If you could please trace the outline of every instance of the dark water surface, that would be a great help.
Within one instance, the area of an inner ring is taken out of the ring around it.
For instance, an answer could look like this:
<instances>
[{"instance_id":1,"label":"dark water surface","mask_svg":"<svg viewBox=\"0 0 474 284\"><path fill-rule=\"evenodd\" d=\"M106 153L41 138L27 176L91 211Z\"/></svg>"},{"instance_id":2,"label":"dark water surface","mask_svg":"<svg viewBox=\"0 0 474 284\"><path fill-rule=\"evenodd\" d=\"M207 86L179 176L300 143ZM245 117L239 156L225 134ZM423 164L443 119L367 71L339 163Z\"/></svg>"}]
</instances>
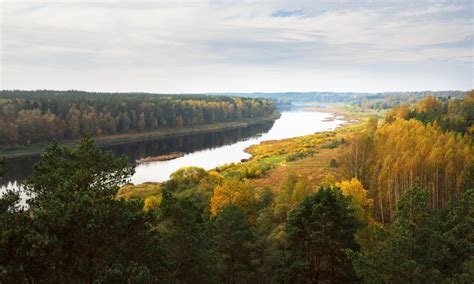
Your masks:
<instances>
[{"instance_id":1,"label":"dark water surface","mask_svg":"<svg viewBox=\"0 0 474 284\"><path fill-rule=\"evenodd\" d=\"M264 123L243 128L210 133L187 135L171 138L150 140L126 143L118 145L104 146L103 148L111 151L118 155L127 155L131 164L137 159L150 156L156 156L178 151L186 153L184 157L168 161L155 162L136 166L136 174L132 178L132 183L140 183L150 181L165 181L172 172L184 166L198 166L209 169L228 163L237 162L251 156L243 151L246 147L263 141L288 138L334 129L345 121L339 119L327 120L334 115L326 113L299 110L283 112L281 117L274 122ZM6 161L7 170L6 174L0 181L0 193L7 188L16 188L31 173L32 165L40 159L39 155L10 159Z\"/></svg>"}]
</instances>

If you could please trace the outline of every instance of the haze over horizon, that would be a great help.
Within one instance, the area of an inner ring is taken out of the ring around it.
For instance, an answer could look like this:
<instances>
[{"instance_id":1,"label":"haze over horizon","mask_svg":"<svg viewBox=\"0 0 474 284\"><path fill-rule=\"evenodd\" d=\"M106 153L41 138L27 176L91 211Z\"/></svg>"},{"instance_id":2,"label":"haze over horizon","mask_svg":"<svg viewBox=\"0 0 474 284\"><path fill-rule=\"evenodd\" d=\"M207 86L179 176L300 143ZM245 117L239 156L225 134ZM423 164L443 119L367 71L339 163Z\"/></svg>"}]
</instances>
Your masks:
<instances>
[{"instance_id":1,"label":"haze over horizon","mask_svg":"<svg viewBox=\"0 0 474 284\"><path fill-rule=\"evenodd\" d=\"M273 2L217 1L162 2L158 1L101 1L1 1L1 74L0 89L50 89L116 92L187 93L319 91L348 92L371 92L445 90L466 90L474 88L474 42L473 3L469 1L444 2L422 1L415 4L406 2L350 1L277 1Z\"/></svg>"}]
</instances>

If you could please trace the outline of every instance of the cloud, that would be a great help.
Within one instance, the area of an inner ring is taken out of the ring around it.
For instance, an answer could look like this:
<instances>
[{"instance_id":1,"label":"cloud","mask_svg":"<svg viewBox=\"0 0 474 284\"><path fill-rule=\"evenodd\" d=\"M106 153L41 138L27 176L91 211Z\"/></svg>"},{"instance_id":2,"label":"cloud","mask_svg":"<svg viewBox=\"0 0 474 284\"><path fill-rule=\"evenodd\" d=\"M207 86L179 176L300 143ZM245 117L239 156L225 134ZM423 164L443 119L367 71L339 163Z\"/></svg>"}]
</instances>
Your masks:
<instances>
[{"instance_id":1,"label":"cloud","mask_svg":"<svg viewBox=\"0 0 474 284\"><path fill-rule=\"evenodd\" d=\"M290 11L286 10L278 10L272 13L271 16L274 17L286 17L301 16L305 14L303 10L301 9L299 10Z\"/></svg>"},{"instance_id":2,"label":"cloud","mask_svg":"<svg viewBox=\"0 0 474 284\"><path fill-rule=\"evenodd\" d=\"M316 90L323 89L369 90L415 89L448 88L464 89L472 88L473 34L472 2L458 2L454 5L428 2L411 3L399 2L276 2L206 2L65 1L53 3L45 2L8 2L3 4L1 25L2 75L2 88L78 88L110 90L129 90L177 92L234 91ZM416 83L412 78L424 73L426 79ZM60 74L61 83L55 74ZM116 77L123 80L118 84Z\"/></svg>"}]
</instances>

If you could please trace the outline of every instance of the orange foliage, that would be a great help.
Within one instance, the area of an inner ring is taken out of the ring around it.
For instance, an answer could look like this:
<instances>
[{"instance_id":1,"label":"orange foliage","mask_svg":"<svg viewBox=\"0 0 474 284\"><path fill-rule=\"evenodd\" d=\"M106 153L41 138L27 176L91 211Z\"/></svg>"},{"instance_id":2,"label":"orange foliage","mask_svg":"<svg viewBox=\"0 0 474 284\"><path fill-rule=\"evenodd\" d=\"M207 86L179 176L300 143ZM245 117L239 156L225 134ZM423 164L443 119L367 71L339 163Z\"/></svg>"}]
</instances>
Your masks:
<instances>
[{"instance_id":1,"label":"orange foliage","mask_svg":"<svg viewBox=\"0 0 474 284\"><path fill-rule=\"evenodd\" d=\"M436 98L432 96L428 96L424 98L416 107L417 112L421 113L423 112L438 111L441 107L441 102Z\"/></svg>"},{"instance_id":2,"label":"orange foliage","mask_svg":"<svg viewBox=\"0 0 474 284\"><path fill-rule=\"evenodd\" d=\"M214 216L218 214L220 210L224 208L226 205L230 204L234 205L238 207L245 213L250 216L255 207L256 201L255 193L251 187L248 180L240 181L236 179L228 179L230 180L225 180L223 184L218 186L214 190L214 194L211 199L211 214Z\"/></svg>"},{"instance_id":3,"label":"orange foliage","mask_svg":"<svg viewBox=\"0 0 474 284\"><path fill-rule=\"evenodd\" d=\"M407 119L410 113L410 107L407 105L401 105L393 108L387 113L386 120L387 122L391 122L398 118L405 119Z\"/></svg>"},{"instance_id":4,"label":"orange foliage","mask_svg":"<svg viewBox=\"0 0 474 284\"><path fill-rule=\"evenodd\" d=\"M467 103L473 104L474 102L474 90L472 90L467 92L464 98L464 101Z\"/></svg>"}]
</instances>

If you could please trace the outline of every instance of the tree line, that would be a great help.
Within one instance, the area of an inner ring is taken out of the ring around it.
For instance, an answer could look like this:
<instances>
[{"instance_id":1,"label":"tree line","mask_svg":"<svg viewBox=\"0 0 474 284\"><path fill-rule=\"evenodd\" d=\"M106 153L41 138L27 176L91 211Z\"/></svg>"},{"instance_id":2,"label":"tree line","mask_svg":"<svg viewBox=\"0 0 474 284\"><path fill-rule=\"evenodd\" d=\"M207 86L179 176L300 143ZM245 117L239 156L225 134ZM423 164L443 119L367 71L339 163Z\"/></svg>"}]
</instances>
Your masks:
<instances>
[{"instance_id":1,"label":"tree line","mask_svg":"<svg viewBox=\"0 0 474 284\"><path fill-rule=\"evenodd\" d=\"M275 111L275 104L269 100L216 96L194 95L163 95L140 93L91 93L75 91L4 91L0 91L0 145L29 144L49 141L53 139L61 140L70 139L77 139L84 135L100 136L136 132L153 131L164 129L187 127L216 123L262 118L271 116Z\"/></svg>"},{"instance_id":2,"label":"tree line","mask_svg":"<svg viewBox=\"0 0 474 284\"><path fill-rule=\"evenodd\" d=\"M414 104L421 100L427 96L431 96L444 99L461 98L465 95L465 91L430 91L408 92L383 92L379 93L345 92L293 92L271 93L223 93L220 95L259 98L263 98L276 100L278 104L285 105L293 103L307 103L311 104L318 103L341 103L354 104L365 108L384 109L388 109L401 104Z\"/></svg>"},{"instance_id":3,"label":"tree line","mask_svg":"<svg viewBox=\"0 0 474 284\"><path fill-rule=\"evenodd\" d=\"M413 107L406 104L399 105L390 110L386 118L388 122L390 122L398 118L400 118L408 120L413 118L426 124L430 123L440 127L444 131L452 131L462 133L474 134L474 91L468 91L463 99L455 98L451 99L439 98L429 96L425 98Z\"/></svg>"}]
</instances>

